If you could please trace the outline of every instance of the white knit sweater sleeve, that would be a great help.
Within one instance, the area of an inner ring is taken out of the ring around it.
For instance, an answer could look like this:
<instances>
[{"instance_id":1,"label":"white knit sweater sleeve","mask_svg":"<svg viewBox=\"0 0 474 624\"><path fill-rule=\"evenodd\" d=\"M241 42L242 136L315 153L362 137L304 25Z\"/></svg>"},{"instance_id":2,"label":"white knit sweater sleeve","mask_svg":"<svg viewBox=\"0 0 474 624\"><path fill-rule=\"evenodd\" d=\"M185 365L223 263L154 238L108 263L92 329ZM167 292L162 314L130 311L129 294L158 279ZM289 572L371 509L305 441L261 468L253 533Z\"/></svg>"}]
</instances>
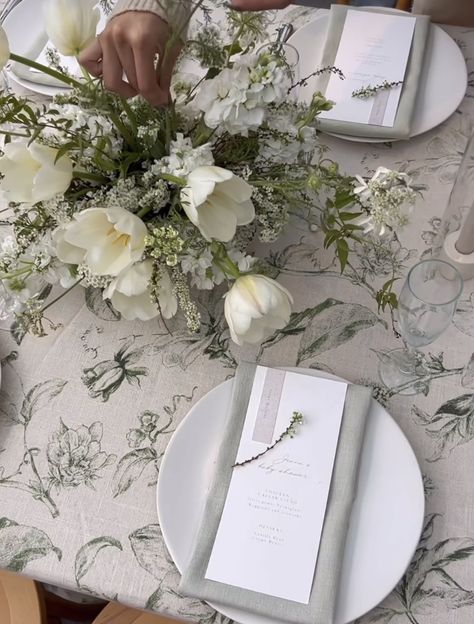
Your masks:
<instances>
[{"instance_id":1,"label":"white knit sweater sleeve","mask_svg":"<svg viewBox=\"0 0 474 624\"><path fill-rule=\"evenodd\" d=\"M192 7L192 0L118 0L114 9L111 14L109 19L111 19L119 14L129 11L142 11L155 13L169 24L173 31L180 33L182 38L186 39L187 26Z\"/></svg>"}]
</instances>

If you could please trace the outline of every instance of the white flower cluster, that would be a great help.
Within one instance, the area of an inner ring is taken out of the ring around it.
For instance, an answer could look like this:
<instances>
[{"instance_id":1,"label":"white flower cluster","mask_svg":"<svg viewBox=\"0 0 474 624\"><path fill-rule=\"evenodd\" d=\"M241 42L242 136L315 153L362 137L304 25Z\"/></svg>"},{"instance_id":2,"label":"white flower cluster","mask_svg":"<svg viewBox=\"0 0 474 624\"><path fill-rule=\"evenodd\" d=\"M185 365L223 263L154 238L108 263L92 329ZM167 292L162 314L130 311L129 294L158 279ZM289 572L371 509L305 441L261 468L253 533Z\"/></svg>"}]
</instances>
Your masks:
<instances>
[{"instance_id":1,"label":"white flower cluster","mask_svg":"<svg viewBox=\"0 0 474 624\"><path fill-rule=\"evenodd\" d=\"M257 258L245 252L252 238L269 243L278 239L291 214L299 209L329 211L339 190L351 192L353 179L339 173L337 164L319 158L314 119L332 104L317 92L308 104L298 104L293 100L294 72L280 46L268 45L256 50L259 39L265 35L265 15L229 13L231 44L224 44L225 31L211 29L193 39L194 61L202 60L209 70L200 81L183 79L176 87L179 95L170 107L154 108L139 96L126 102L103 89L100 80L77 80L46 67L43 71L73 87L69 93L58 96L49 108L37 108L34 104L9 93L0 110L0 119L8 139L0 156L0 189L10 204L9 223L11 231L0 243L0 316L13 312L24 325L41 335L42 305L53 283L67 289L79 284L97 289L126 320L169 319L181 310L191 331L200 331L200 314L192 289L209 290L221 285L225 292L224 312L231 337L237 344L259 342L290 322L292 295L274 280L258 273ZM406 222L406 206L414 202L414 192L406 175L380 168L367 184L360 177L350 202L362 205L366 214L359 221L361 227L381 234ZM52 41L62 53L76 55L95 35L96 19L95 0L49 0L45 26ZM0 26L0 67L8 57L8 40ZM349 227L331 234L350 242ZM77 17L64 21L67 11Z\"/></svg>"},{"instance_id":2,"label":"white flower cluster","mask_svg":"<svg viewBox=\"0 0 474 624\"><path fill-rule=\"evenodd\" d=\"M371 179L367 183L360 176L356 176L359 185L354 188L354 192L359 198L362 205L368 212L353 222L364 227L364 233L372 232L376 235L382 236L389 230L405 226L408 222L410 213L413 209L413 205L416 199L416 191L412 188L410 177L405 173L393 171L383 167L379 167Z\"/></svg>"},{"instance_id":3,"label":"white flower cluster","mask_svg":"<svg viewBox=\"0 0 474 624\"><path fill-rule=\"evenodd\" d=\"M166 173L179 177L186 177L194 169L201 166L210 165L214 165L214 158L212 152L212 147L209 143L193 148L191 138L185 137L182 133L178 133L175 140L171 141L170 146L170 154L151 166L150 171L159 175Z\"/></svg>"},{"instance_id":4,"label":"white flower cluster","mask_svg":"<svg viewBox=\"0 0 474 624\"><path fill-rule=\"evenodd\" d=\"M206 125L210 128L219 128L227 130L231 134L241 134L247 137L249 131L258 129L264 121L266 110L269 104L282 102L289 86L288 75L285 64L265 54L246 54L236 58L232 68L227 68L222 71L214 78L207 81L206 88L201 89L195 98L193 103L199 110L203 112Z\"/></svg>"}]
</instances>

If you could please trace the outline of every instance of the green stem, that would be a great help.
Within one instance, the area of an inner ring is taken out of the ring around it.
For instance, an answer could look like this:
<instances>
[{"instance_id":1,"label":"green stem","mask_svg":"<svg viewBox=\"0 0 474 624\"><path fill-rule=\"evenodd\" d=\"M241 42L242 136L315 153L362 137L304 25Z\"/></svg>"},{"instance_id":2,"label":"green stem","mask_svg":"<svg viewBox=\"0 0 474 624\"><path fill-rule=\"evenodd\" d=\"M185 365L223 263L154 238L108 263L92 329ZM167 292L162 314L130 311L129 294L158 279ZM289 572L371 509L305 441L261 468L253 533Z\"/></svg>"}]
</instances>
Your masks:
<instances>
[{"instance_id":1,"label":"green stem","mask_svg":"<svg viewBox=\"0 0 474 624\"><path fill-rule=\"evenodd\" d=\"M392 396L412 387L416 384L433 381L431 380L455 375L462 374L463 370L462 366L461 368L453 369L446 370L438 373L432 374L428 374L424 376L416 378L392 388L390 388L390 395Z\"/></svg>"},{"instance_id":2,"label":"green stem","mask_svg":"<svg viewBox=\"0 0 474 624\"><path fill-rule=\"evenodd\" d=\"M81 179L98 182L98 183L103 184L108 182L107 178L98 174L76 170L73 174L73 177L77 179Z\"/></svg>"},{"instance_id":3,"label":"green stem","mask_svg":"<svg viewBox=\"0 0 474 624\"><path fill-rule=\"evenodd\" d=\"M28 266L13 272L0 275L0 280L6 280L13 279L15 278L32 272L31 264L30 262L30 266Z\"/></svg>"},{"instance_id":4,"label":"green stem","mask_svg":"<svg viewBox=\"0 0 474 624\"><path fill-rule=\"evenodd\" d=\"M226 276L229 276L237 280L242 274L235 263L229 257L225 248L222 244L218 243L213 243L213 260L216 265L221 269Z\"/></svg>"},{"instance_id":5,"label":"green stem","mask_svg":"<svg viewBox=\"0 0 474 624\"><path fill-rule=\"evenodd\" d=\"M52 301L45 306L42 310L43 313L49 308L60 300L64 297L78 285L81 281L81 279L77 280L72 286L67 289Z\"/></svg>"},{"instance_id":6,"label":"green stem","mask_svg":"<svg viewBox=\"0 0 474 624\"><path fill-rule=\"evenodd\" d=\"M140 218L142 218L151 211L152 211L154 207L152 206L147 206L143 208L137 213L135 214Z\"/></svg>"},{"instance_id":7,"label":"green stem","mask_svg":"<svg viewBox=\"0 0 474 624\"><path fill-rule=\"evenodd\" d=\"M66 75L47 66L22 56L10 52L10 60L14 61L37 70L44 74L49 75L66 84L72 87L79 88L82 86L80 82Z\"/></svg>"},{"instance_id":8,"label":"green stem","mask_svg":"<svg viewBox=\"0 0 474 624\"><path fill-rule=\"evenodd\" d=\"M184 178L165 173L161 173L160 176L163 180L176 184L178 186L186 186L187 182Z\"/></svg>"}]
</instances>

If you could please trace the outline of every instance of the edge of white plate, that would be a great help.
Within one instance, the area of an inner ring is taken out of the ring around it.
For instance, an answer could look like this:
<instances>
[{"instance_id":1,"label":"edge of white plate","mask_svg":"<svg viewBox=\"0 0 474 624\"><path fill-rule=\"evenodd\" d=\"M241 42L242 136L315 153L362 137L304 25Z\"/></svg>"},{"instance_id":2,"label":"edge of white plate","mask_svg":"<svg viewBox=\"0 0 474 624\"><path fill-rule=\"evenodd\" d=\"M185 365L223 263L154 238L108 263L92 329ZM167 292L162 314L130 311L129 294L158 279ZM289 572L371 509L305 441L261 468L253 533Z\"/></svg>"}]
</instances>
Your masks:
<instances>
[{"instance_id":1,"label":"edge of white plate","mask_svg":"<svg viewBox=\"0 0 474 624\"><path fill-rule=\"evenodd\" d=\"M416 455L409 440L399 425L388 411L383 408L410 448L417 468L418 485L420 490L420 500L422 501L416 533L417 537L408 557L403 570L400 576L387 591L378 604L384 600L394 589L408 568L415 554L423 529L425 513L425 499L422 474ZM158 503L160 496L162 468L166 466L169 444L168 444L162 459L158 476L156 491L156 506L159 523L165 545L179 573L182 574L182 569L176 560L176 553L174 549L170 544L169 537L163 527L160 511L160 506ZM351 383L336 375L321 370L293 367L280 367L286 370L300 373L304 372L312 375L347 383ZM195 409L207 398L210 393L214 392L225 383L232 382L233 378L221 382L204 395L195 403L175 429L172 438L179 433L190 413ZM230 618L238 622L234 614L229 614L229 609L235 609L219 603L204 601L225 616ZM355 618L357 619L370 611L366 611ZM285 623L275 620L274 624L283 624Z\"/></svg>"}]
</instances>

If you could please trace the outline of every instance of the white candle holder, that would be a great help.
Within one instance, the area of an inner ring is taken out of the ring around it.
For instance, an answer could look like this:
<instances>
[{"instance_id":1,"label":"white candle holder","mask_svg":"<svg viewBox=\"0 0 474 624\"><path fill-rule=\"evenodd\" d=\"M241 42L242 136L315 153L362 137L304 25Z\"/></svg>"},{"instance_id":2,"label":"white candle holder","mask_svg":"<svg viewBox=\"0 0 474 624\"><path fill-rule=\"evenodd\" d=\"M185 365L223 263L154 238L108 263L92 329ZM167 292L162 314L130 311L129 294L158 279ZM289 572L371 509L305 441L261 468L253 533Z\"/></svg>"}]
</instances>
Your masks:
<instances>
[{"instance_id":1,"label":"white candle holder","mask_svg":"<svg viewBox=\"0 0 474 624\"><path fill-rule=\"evenodd\" d=\"M447 235L444 241L442 249L439 255L441 259L444 259L457 268L459 272L465 281L474 278L474 252L470 254L466 254L460 253L455 246L459 236L459 231L452 232Z\"/></svg>"},{"instance_id":2,"label":"white candle holder","mask_svg":"<svg viewBox=\"0 0 474 624\"><path fill-rule=\"evenodd\" d=\"M439 256L456 267L465 281L474 278L474 148L474 132L469 139L460 164L450 196L447 209L443 219L439 237L436 245Z\"/></svg>"}]
</instances>

